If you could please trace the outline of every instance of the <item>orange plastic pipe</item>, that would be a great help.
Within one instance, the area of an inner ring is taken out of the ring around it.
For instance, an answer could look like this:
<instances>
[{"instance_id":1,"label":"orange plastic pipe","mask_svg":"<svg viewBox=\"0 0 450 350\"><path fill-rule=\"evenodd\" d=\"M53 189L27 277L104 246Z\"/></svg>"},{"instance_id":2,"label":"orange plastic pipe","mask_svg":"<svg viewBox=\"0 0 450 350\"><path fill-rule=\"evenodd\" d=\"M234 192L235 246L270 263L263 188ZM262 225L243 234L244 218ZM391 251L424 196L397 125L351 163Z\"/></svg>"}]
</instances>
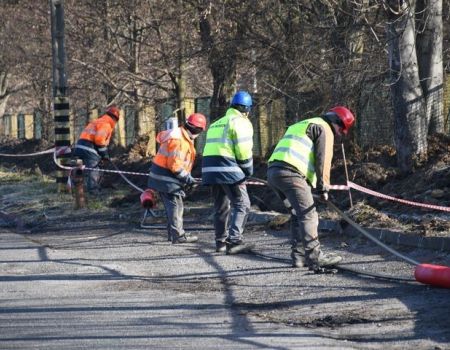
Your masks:
<instances>
[{"instance_id":1,"label":"orange plastic pipe","mask_svg":"<svg viewBox=\"0 0 450 350\"><path fill-rule=\"evenodd\" d=\"M416 281L426 284L438 287L446 288L450 288L450 267L440 265L426 264L420 264L416 266L414 274Z\"/></svg>"}]
</instances>

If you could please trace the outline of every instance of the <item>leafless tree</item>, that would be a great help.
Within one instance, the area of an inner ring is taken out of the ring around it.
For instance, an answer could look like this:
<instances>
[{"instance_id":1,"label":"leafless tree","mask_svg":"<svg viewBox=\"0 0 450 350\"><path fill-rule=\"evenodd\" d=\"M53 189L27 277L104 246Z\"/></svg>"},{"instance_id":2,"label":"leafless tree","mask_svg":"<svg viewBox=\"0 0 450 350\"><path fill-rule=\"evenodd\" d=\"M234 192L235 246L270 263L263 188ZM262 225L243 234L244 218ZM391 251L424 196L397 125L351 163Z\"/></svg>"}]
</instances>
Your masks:
<instances>
[{"instance_id":1,"label":"leafless tree","mask_svg":"<svg viewBox=\"0 0 450 350\"><path fill-rule=\"evenodd\" d=\"M442 53L442 0L418 1L401 1L397 0L383 2L389 17L387 28L389 43L389 57L391 76L391 93L394 107L395 135L398 165L404 173L412 171L415 167L427 159L427 137L429 133L443 130L442 100L443 80ZM422 32L418 35L417 29L421 28Z\"/></svg>"},{"instance_id":2,"label":"leafless tree","mask_svg":"<svg viewBox=\"0 0 450 350\"><path fill-rule=\"evenodd\" d=\"M242 1L180 0L89 0L83 1L65 0L69 95L73 110L101 107L113 102L132 105L139 109L142 104L152 104L161 99L174 102L174 108L183 111L184 96L212 96L211 114L214 119L222 114L232 94L238 89L246 89L253 93L259 103L282 97L288 104L287 121L292 122L299 118L319 113L334 104L346 104L356 111L360 122L365 116L360 109L362 93L367 93L368 85L376 83L387 91L389 71L393 79L390 85L395 107L396 134L399 162L407 170L426 153L426 135L442 130L440 98L434 94L444 82L438 70L439 48L439 26L443 26L444 38L448 42L450 26L447 20L439 24L442 17L448 18L450 0L420 0L410 1L355 0L279 1L255 0ZM0 2L0 14L3 25L0 30L3 49L0 55L1 83L0 98L10 95L6 108L14 110L26 104L50 111L51 56L48 3L22 0L17 2ZM447 45L442 46L444 65L448 70L450 53ZM415 5L413 11L402 12L402 3ZM379 114L380 124L392 116ZM405 104L401 103L419 98L419 104ZM391 17L386 31L386 9ZM390 49L390 60L386 58L386 48ZM48 114L45 118L51 126L51 118ZM414 59L410 67L407 59Z\"/></svg>"}]
</instances>

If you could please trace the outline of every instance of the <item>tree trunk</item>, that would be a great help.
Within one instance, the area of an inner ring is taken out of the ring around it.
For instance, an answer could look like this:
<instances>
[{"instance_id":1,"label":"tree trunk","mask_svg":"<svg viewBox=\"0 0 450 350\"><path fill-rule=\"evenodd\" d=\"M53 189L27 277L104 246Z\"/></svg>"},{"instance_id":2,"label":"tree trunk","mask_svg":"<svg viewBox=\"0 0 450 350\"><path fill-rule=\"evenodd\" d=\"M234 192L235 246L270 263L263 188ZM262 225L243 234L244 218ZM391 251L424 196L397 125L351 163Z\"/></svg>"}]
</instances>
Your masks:
<instances>
[{"instance_id":1,"label":"tree trunk","mask_svg":"<svg viewBox=\"0 0 450 350\"><path fill-rule=\"evenodd\" d=\"M8 98L10 96L7 89L8 85L8 75L6 72L2 71L1 73L0 71L0 116L3 116L5 112Z\"/></svg>"},{"instance_id":2,"label":"tree trunk","mask_svg":"<svg viewBox=\"0 0 450 350\"><path fill-rule=\"evenodd\" d=\"M177 115L179 126L183 124L187 117L185 108L186 88L186 81L184 72L185 68L185 64L180 62L179 72L176 78L176 107L178 110Z\"/></svg>"},{"instance_id":3,"label":"tree trunk","mask_svg":"<svg viewBox=\"0 0 450 350\"><path fill-rule=\"evenodd\" d=\"M219 52L215 52L215 58L210 58L210 67L212 72L214 85L213 88L213 92L210 105L211 109L210 115L212 121L224 115L229 103L230 96L234 93L236 84L236 59L235 55L230 55L227 59L223 59L224 54L219 54Z\"/></svg>"},{"instance_id":4,"label":"tree trunk","mask_svg":"<svg viewBox=\"0 0 450 350\"><path fill-rule=\"evenodd\" d=\"M208 60L213 79L213 92L210 104L210 120L212 121L222 116L228 107L228 100L235 90L236 84L236 74L237 56L236 52L237 48L235 43L239 41L239 37L242 36L242 31L237 30L235 36L234 40L222 38L223 43L218 43L219 39L213 37L210 23L207 15L200 15L200 30L203 49L208 52Z\"/></svg>"},{"instance_id":5,"label":"tree trunk","mask_svg":"<svg viewBox=\"0 0 450 350\"><path fill-rule=\"evenodd\" d=\"M140 55L141 29L136 16L133 11L133 13L130 17L130 28L132 28L132 37L133 39L129 45L130 49L130 57L132 57L130 68L131 73L133 73L137 77L140 73ZM141 83L135 80L133 83L133 99L135 109L134 120L134 140L132 140L133 144L143 133L141 119L143 107L142 98Z\"/></svg>"},{"instance_id":6,"label":"tree trunk","mask_svg":"<svg viewBox=\"0 0 450 350\"><path fill-rule=\"evenodd\" d=\"M54 139L54 129L53 125L54 125L53 119L51 111L51 100L46 97L42 97L39 101L39 107L38 109L41 113L41 138L45 140L50 140Z\"/></svg>"},{"instance_id":7,"label":"tree trunk","mask_svg":"<svg viewBox=\"0 0 450 350\"><path fill-rule=\"evenodd\" d=\"M442 55L443 37L442 14L442 0L419 0L417 11L420 16L417 20L419 32L417 36L417 51L419 66L420 79L426 103L426 116L429 123L428 134L444 133L443 96L443 66Z\"/></svg>"},{"instance_id":8,"label":"tree trunk","mask_svg":"<svg viewBox=\"0 0 450 350\"><path fill-rule=\"evenodd\" d=\"M394 19L388 23L387 31L389 46L389 60L391 80L391 91L394 113L394 136L397 152L397 162L400 169L403 173L409 173L422 160L426 159L427 151L427 137L428 125L425 112L425 105L420 83L417 57L415 47L415 23L414 19L415 5L412 1L411 6Z\"/></svg>"},{"instance_id":9,"label":"tree trunk","mask_svg":"<svg viewBox=\"0 0 450 350\"><path fill-rule=\"evenodd\" d=\"M108 76L109 72L108 66L113 59L113 50L111 42L110 25L110 18L111 6L109 0L103 0L98 4L102 9L103 18L100 22L102 27L104 44L104 60L105 71ZM113 86L107 81L102 81L102 86L101 90L105 98L107 106L113 101L115 95Z\"/></svg>"}]
</instances>

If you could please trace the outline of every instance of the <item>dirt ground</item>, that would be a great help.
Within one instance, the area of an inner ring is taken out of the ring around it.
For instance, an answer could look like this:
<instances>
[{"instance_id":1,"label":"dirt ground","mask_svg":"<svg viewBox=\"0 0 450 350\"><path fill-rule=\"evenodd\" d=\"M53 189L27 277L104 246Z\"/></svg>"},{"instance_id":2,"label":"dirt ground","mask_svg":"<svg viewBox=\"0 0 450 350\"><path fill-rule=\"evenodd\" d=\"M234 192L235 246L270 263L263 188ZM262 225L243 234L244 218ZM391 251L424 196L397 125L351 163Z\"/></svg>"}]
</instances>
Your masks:
<instances>
[{"instance_id":1,"label":"dirt ground","mask_svg":"<svg viewBox=\"0 0 450 350\"><path fill-rule=\"evenodd\" d=\"M409 175L401 175L395 165L395 149L387 146L381 146L366 150L362 150L353 144L346 145L346 163L349 180L361 186L391 196L415 202L450 207L450 136L441 135L429 139L429 148L428 161ZM385 228L426 236L450 236L450 213L407 205L382 199L360 192L352 190L351 195L353 205L350 209L350 199L348 191L332 191L334 201L341 209L348 210L349 215L357 222L366 227ZM145 154L148 140L142 138L138 143L125 149L112 146L113 163L122 170L144 173L148 172L150 160ZM30 158L26 157L14 158L0 157L0 165L8 169L22 171L33 174L52 174L55 168L52 158L47 155ZM53 145L44 140L25 141L0 139L0 153L15 154L31 153L51 148ZM261 210L272 210L284 212L284 206L266 186L248 186L252 203ZM340 145L336 145L332 173L332 184L346 184L344 163ZM106 174L102 185L107 188L117 188L125 183L117 174ZM200 188L189 194L188 201L201 202L210 197L208 189ZM255 159L255 178L266 179L266 161L261 159ZM130 195L119 198L110 205L114 206L126 205L136 200L136 194L132 190ZM146 176L133 176L128 179L141 188L146 188ZM337 218L325 208L321 208L321 217L333 219ZM199 166L202 158L198 158L192 174L197 177L201 176Z\"/></svg>"},{"instance_id":2,"label":"dirt ground","mask_svg":"<svg viewBox=\"0 0 450 350\"><path fill-rule=\"evenodd\" d=\"M30 267L30 276L66 273L71 279L60 285L76 282L83 276L97 270L103 273L95 283L95 291L102 293L107 301L114 294L119 304L125 292L135 293L140 302L157 289L186 296L194 290L199 294L214 295L224 300L224 308L233 310L249 324L265 322L292 329L310 329L317 338L335 339L343 349L448 349L449 341L447 290L424 286L412 281L412 268L361 237L346 237L321 231L321 242L325 250L337 252L344 257L344 268L360 270L363 275L342 271L335 275L314 275L306 269L289 268L289 241L286 221L274 226L249 222L245 237L254 244L258 256L240 256L232 259L214 253L211 231L199 231L200 243L187 247L175 247L165 241L165 229L139 230L143 210L139 204L139 193L132 189L117 175L105 176L104 186L112 190L106 190L101 202L91 197L87 210L73 211L73 198L50 193L55 181L42 175L52 173L54 165L50 155L33 158L0 158L0 164L6 177L0 179L0 212L12 213L10 217L0 217L4 227L15 227L29 241L38 246L39 257L54 256ZM393 151L383 147L361 154L349 148L347 159L350 178L353 182L377 191L411 200L449 206L450 170L448 138L444 138L431 148L437 153L431 155L429 164L407 177L400 177L395 170ZM405 207L352 192L354 207L349 210L348 193L335 192L335 201L364 227L385 227L419 235L450 235L449 218L434 212ZM127 150L113 149L113 161L120 169L147 173L150 161L144 156L145 142ZM186 213L187 225L211 226L208 209L209 190L201 187L189 193L186 202L188 208L205 206L204 210ZM273 193L264 186L249 186L254 209L283 209ZM396 247L404 254L416 260L448 265L450 257L447 253L402 247ZM45 142L26 142L8 141L0 144L0 153L29 153L53 147ZM26 303L31 301L20 294L36 296L35 280L29 290L11 285L7 298ZM3 275L11 275L10 282L26 273L15 257L4 268ZM342 160L337 150L333 184L344 184ZM19 329L28 334L30 327L20 322L12 306L5 316L17 321L8 331ZM134 332L139 321L130 314L130 322L125 324L124 333ZM48 299L46 292L49 288L45 279L38 282L43 301ZM265 164L258 161L255 176L265 179ZM146 176L129 177L136 185L145 188ZM338 218L321 206L321 218ZM387 275L395 279L371 278L371 273ZM79 289L83 303L90 295L81 293L88 283ZM163 223L165 219L153 218L151 223ZM72 328L61 328L61 335L70 332ZM183 303L189 306L193 299L188 297ZM197 166L193 176L200 176ZM67 268L75 265L76 272ZM43 334L56 327L48 327Z\"/></svg>"}]
</instances>

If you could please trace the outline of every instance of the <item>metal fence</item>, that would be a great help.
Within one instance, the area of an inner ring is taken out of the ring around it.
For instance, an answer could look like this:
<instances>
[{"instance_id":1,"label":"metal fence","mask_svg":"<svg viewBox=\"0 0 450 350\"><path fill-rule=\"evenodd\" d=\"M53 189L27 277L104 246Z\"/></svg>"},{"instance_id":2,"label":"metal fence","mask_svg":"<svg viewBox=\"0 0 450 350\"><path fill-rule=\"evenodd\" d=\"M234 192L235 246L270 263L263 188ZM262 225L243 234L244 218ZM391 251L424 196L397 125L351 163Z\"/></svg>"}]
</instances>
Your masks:
<instances>
[{"instance_id":1,"label":"metal fence","mask_svg":"<svg viewBox=\"0 0 450 350\"><path fill-rule=\"evenodd\" d=\"M394 131L394 124L392 107L390 101L388 86L378 83L366 85L365 90L360 93L360 101L357 113L357 121L353 136L357 144L363 148L378 145L393 145ZM166 100L158 102L155 106L144 106L139 112L132 106L124 106L121 112L123 116L115 128L114 143L126 147L134 144L141 137L148 138L147 154L152 155L157 151L156 138L157 133L164 128L164 121L174 116L175 104L171 101ZM300 117L291 117L295 115L302 115L304 107L298 100L294 101L285 98L259 103L258 96L255 96L255 106L250 116L251 121L254 127L254 154L261 157L265 157L273 145L277 143L284 133L288 124L287 120L293 122ZM6 137L22 139L40 139L42 135L42 116L38 113L21 113L17 114L6 114L0 117L0 137ZM71 117L71 141L75 142L88 122L98 117L104 111L95 109L89 111L81 110L74 111ZM185 116L195 112L203 113L207 118L209 127L210 96L189 99L185 100ZM450 97L450 80L445 87L437 92L436 101L444 101L442 106L445 117L446 128L448 132ZM202 133L196 141L196 150L201 153L204 147L206 133Z\"/></svg>"}]
</instances>

